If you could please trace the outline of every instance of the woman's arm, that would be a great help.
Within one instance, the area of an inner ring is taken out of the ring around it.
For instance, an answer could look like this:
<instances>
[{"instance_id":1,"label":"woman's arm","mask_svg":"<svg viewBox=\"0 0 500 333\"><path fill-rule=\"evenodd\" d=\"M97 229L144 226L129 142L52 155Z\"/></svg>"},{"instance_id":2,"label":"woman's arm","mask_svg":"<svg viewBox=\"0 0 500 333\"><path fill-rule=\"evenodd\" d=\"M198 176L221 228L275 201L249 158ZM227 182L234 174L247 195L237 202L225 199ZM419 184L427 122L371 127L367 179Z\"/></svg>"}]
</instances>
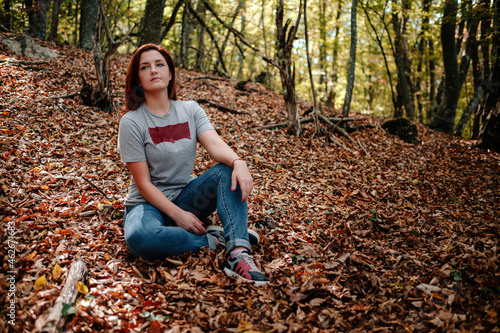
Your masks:
<instances>
[{"instance_id":1,"label":"woman's arm","mask_svg":"<svg viewBox=\"0 0 500 333\"><path fill-rule=\"evenodd\" d=\"M241 160L238 156L220 137L215 130L207 130L200 135L198 139L200 142L215 161L226 164L227 165L233 167L231 190L235 190L238 183L242 192L242 200L245 201L253 188L253 180L245 161Z\"/></svg>"},{"instance_id":2,"label":"woman's arm","mask_svg":"<svg viewBox=\"0 0 500 333\"><path fill-rule=\"evenodd\" d=\"M152 184L148 167L147 162L130 162L126 163L134 179L140 193L146 201L173 219L178 226L190 232L197 234L207 234L202 222L195 216L195 215L180 208L169 200L156 186Z\"/></svg>"}]
</instances>

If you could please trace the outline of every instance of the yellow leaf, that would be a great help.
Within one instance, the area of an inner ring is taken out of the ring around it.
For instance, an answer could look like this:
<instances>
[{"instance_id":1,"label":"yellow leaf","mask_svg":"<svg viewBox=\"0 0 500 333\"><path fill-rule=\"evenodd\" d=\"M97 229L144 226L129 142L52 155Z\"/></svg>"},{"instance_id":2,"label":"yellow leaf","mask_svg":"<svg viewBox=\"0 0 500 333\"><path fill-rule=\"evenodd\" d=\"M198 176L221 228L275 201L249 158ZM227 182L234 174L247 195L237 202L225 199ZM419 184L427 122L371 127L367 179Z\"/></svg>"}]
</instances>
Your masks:
<instances>
[{"instance_id":1,"label":"yellow leaf","mask_svg":"<svg viewBox=\"0 0 500 333\"><path fill-rule=\"evenodd\" d=\"M48 190L49 188L49 186L48 185L44 185L39 187L44 190Z\"/></svg>"},{"instance_id":2,"label":"yellow leaf","mask_svg":"<svg viewBox=\"0 0 500 333\"><path fill-rule=\"evenodd\" d=\"M60 277L62 273L62 268L57 264L53 267L52 276L54 280L58 280Z\"/></svg>"},{"instance_id":3,"label":"yellow leaf","mask_svg":"<svg viewBox=\"0 0 500 333\"><path fill-rule=\"evenodd\" d=\"M110 253L105 253L104 257L106 261L107 259L109 261L111 258L109 254Z\"/></svg>"},{"instance_id":4,"label":"yellow leaf","mask_svg":"<svg viewBox=\"0 0 500 333\"><path fill-rule=\"evenodd\" d=\"M47 282L45 274L44 274L36 280L34 286L34 290L37 291L42 289L46 286Z\"/></svg>"},{"instance_id":5,"label":"yellow leaf","mask_svg":"<svg viewBox=\"0 0 500 333\"><path fill-rule=\"evenodd\" d=\"M32 259L36 256L37 252L38 251L36 251L32 252L29 256L28 254L28 259Z\"/></svg>"},{"instance_id":6,"label":"yellow leaf","mask_svg":"<svg viewBox=\"0 0 500 333\"><path fill-rule=\"evenodd\" d=\"M88 287L82 282L80 281L76 283L76 287L78 291L79 292L83 294L87 294L89 290Z\"/></svg>"}]
</instances>

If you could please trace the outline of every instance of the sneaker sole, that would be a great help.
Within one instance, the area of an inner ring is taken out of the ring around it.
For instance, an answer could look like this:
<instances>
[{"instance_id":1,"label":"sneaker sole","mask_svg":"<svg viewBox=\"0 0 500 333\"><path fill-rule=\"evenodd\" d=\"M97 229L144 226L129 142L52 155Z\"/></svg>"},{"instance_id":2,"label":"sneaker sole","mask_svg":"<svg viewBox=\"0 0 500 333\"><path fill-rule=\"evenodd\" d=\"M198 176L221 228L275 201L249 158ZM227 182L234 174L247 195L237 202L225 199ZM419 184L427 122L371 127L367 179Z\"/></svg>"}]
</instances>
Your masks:
<instances>
[{"instance_id":1,"label":"sneaker sole","mask_svg":"<svg viewBox=\"0 0 500 333\"><path fill-rule=\"evenodd\" d=\"M269 281L259 281L249 280L241 276L237 273L231 270L226 267L224 270L225 274L230 277L235 277L239 279L243 280L246 282L252 283L256 285L257 286L261 286L265 285L269 283Z\"/></svg>"},{"instance_id":2,"label":"sneaker sole","mask_svg":"<svg viewBox=\"0 0 500 333\"><path fill-rule=\"evenodd\" d=\"M211 225L206 228L207 233L208 232L213 231L219 231L223 232L223 228L219 226L213 225Z\"/></svg>"}]
</instances>

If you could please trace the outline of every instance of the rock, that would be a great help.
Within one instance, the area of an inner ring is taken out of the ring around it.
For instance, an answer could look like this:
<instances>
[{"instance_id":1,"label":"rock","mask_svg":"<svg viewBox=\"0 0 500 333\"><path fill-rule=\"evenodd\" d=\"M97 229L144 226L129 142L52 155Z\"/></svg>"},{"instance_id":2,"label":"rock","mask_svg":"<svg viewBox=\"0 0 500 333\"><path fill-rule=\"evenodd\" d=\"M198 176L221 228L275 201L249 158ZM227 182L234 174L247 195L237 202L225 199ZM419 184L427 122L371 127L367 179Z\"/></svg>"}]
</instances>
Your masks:
<instances>
[{"instance_id":1,"label":"rock","mask_svg":"<svg viewBox=\"0 0 500 333\"><path fill-rule=\"evenodd\" d=\"M38 44L28 37L23 35L19 35L21 36L12 37L4 39L2 42L5 45L13 52L17 54L22 56L27 57L34 59L45 60L55 59L59 56L58 52L45 47Z\"/></svg>"},{"instance_id":2,"label":"rock","mask_svg":"<svg viewBox=\"0 0 500 333\"><path fill-rule=\"evenodd\" d=\"M398 118L391 119L383 123L381 127L390 134L397 136L404 141L410 143L418 143L418 131L416 125L410 122L408 119L402 117Z\"/></svg>"}]
</instances>

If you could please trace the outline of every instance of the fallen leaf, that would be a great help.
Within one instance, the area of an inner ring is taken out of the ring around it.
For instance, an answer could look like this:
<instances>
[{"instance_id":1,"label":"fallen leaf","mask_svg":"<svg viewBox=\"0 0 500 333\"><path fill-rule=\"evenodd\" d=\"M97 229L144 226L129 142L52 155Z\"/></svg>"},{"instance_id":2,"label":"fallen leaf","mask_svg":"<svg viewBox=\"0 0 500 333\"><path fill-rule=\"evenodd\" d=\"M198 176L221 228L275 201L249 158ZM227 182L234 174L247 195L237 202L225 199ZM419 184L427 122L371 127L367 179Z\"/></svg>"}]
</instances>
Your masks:
<instances>
[{"instance_id":1,"label":"fallen leaf","mask_svg":"<svg viewBox=\"0 0 500 333\"><path fill-rule=\"evenodd\" d=\"M84 282L79 281L75 284L76 287L78 292L82 294L87 294L89 291L88 287L83 283Z\"/></svg>"},{"instance_id":2,"label":"fallen leaf","mask_svg":"<svg viewBox=\"0 0 500 333\"><path fill-rule=\"evenodd\" d=\"M60 277L62 273L62 269L57 262L52 271L52 278L55 280L59 280Z\"/></svg>"},{"instance_id":3,"label":"fallen leaf","mask_svg":"<svg viewBox=\"0 0 500 333\"><path fill-rule=\"evenodd\" d=\"M45 274L41 276L35 281L34 288L34 290L37 291L42 289L46 286L47 282Z\"/></svg>"}]
</instances>

